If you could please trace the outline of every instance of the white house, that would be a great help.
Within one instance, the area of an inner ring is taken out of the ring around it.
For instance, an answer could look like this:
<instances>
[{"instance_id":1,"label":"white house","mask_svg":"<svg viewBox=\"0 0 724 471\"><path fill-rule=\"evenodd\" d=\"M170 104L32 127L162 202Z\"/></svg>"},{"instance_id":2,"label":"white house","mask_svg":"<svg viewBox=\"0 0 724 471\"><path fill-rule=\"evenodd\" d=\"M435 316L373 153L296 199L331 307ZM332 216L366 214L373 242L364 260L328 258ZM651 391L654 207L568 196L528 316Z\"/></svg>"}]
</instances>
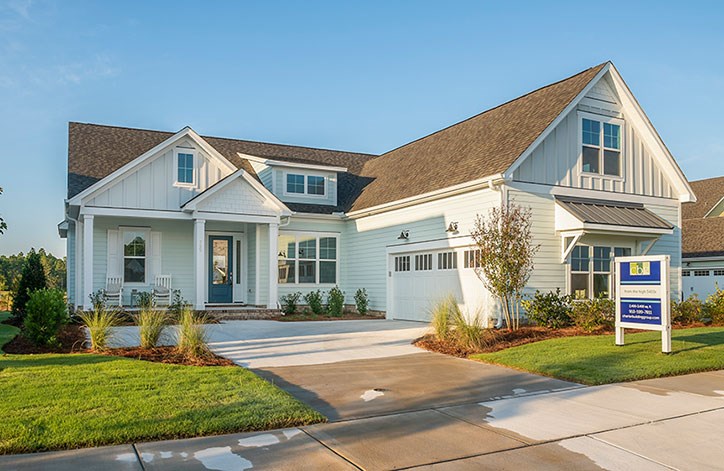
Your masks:
<instances>
[{"instance_id":1,"label":"white house","mask_svg":"<svg viewBox=\"0 0 724 471\"><path fill-rule=\"evenodd\" d=\"M683 224L682 229L682 268L683 294L685 298L695 293L701 300L705 300L708 296L716 291L717 287L724 289L724 177L718 177L691 182L691 186L699 197L697 202L683 204L682 209Z\"/></svg>"},{"instance_id":2,"label":"white house","mask_svg":"<svg viewBox=\"0 0 724 471\"><path fill-rule=\"evenodd\" d=\"M611 295L611 257L617 254L671 254L673 293L681 293L681 203L696 201L688 182L613 64L608 62L537 90L379 156L200 136L190 128L172 133L73 123L69 127L68 195L65 221L60 224L61 236L67 237L69 301L88 308L90 293L106 286L108 278L122 278L125 305L133 290L149 291L157 276L164 275L200 310L215 304L275 307L284 293L341 286L350 304L356 288L367 288L372 309L386 311L388 318L426 320L431 302L451 292L469 312L481 308L490 321L497 314L496 304L475 274L470 235L476 215L512 201L532 208L535 242L541 244L529 285L531 291L563 289L580 297Z\"/></svg>"}]
</instances>

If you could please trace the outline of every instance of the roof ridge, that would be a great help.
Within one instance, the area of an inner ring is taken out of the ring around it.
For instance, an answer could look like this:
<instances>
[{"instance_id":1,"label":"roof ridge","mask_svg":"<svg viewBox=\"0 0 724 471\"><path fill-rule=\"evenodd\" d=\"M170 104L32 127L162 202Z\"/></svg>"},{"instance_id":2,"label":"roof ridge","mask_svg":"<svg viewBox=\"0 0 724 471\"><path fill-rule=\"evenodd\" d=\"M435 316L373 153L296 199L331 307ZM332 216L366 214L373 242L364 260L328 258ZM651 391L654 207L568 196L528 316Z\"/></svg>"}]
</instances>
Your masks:
<instances>
[{"instance_id":1,"label":"roof ridge","mask_svg":"<svg viewBox=\"0 0 724 471\"><path fill-rule=\"evenodd\" d=\"M552 83L540 87L488 109L438 130L408 142L383 153L374 159L375 160L397 150L447 130L451 128L493 111L514 102L551 87L579 76L593 69L600 68L612 62L609 60L581 71L572 75Z\"/></svg>"},{"instance_id":2,"label":"roof ridge","mask_svg":"<svg viewBox=\"0 0 724 471\"><path fill-rule=\"evenodd\" d=\"M380 154L374 154L336 149L306 146L290 144L284 144L265 141L261 141L214 136L202 135L201 137L205 139L215 139L228 141L270 145L290 148L294 148L332 152L342 152L348 154L353 154L363 156L376 157ZM109 125L104 124L69 121L69 124L107 128L122 129L133 131L140 131L172 135L176 134L174 132L142 128L137 128L125 126ZM190 128L194 129L188 125L180 129Z\"/></svg>"}]
</instances>

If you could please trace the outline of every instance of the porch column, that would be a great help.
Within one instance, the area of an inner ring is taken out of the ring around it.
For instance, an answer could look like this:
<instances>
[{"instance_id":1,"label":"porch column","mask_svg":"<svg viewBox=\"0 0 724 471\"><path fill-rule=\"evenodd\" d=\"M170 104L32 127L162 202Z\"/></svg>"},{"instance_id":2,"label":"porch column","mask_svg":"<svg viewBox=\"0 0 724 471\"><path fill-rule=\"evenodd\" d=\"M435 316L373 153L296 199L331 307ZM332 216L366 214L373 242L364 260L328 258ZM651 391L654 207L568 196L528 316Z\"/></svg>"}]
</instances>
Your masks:
<instances>
[{"instance_id":1,"label":"porch column","mask_svg":"<svg viewBox=\"0 0 724 471\"><path fill-rule=\"evenodd\" d=\"M269 226L269 296L267 308L272 309L277 309L278 287L278 233L279 223L270 223Z\"/></svg>"},{"instance_id":2,"label":"porch column","mask_svg":"<svg viewBox=\"0 0 724 471\"><path fill-rule=\"evenodd\" d=\"M194 225L193 244L194 250L193 254L195 289L195 309L200 310L205 309L205 278L204 251L205 229L205 220L201 219L194 219Z\"/></svg>"},{"instance_id":3,"label":"porch column","mask_svg":"<svg viewBox=\"0 0 724 471\"><path fill-rule=\"evenodd\" d=\"M83 215L82 219L83 221L83 280L82 299L76 302L80 305L82 305L84 310L91 310L92 308L90 297L93 291L93 241L94 219L94 215Z\"/></svg>"}]
</instances>

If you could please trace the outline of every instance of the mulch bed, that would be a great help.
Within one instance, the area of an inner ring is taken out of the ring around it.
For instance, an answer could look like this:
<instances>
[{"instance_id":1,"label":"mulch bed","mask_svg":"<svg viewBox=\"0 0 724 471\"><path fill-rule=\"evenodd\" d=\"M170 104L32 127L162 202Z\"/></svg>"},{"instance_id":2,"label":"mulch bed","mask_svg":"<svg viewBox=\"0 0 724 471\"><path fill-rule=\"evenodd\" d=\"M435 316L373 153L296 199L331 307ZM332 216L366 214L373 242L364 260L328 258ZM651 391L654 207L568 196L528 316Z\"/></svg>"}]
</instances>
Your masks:
<instances>
[{"instance_id":1,"label":"mulch bed","mask_svg":"<svg viewBox=\"0 0 724 471\"><path fill-rule=\"evenodd\" d=\"M613 333L612 329L601 327L591 332L587 332L579 328L549 329L538 327L522 327L515 331L502 330L498 331L490 331L491 335L487 340L488 346L479 350L463 349L454 342L440 340L433 334L426 335L415 341L414 345L427 350L463 358L475 353L490 353L517 346L553 338L589 335L600 335Z\"/></svg>"},{"instance_id":2,"label":"mulch bed","mask_svg":"<svg viewBox=\"0 0 724 471\"><path fill-rule=\"evenodd\" d=\"M315 321L327 321L350 320L374 320L385 319L385 314L369 314L365 315L355 314L344 314L338 317L326 315L302 314L295 314L293 315L286 315L273 319L282 322Z\"/></svg>"},{"instance_id":3,"label":"mulch bed","mask_svg":"<svg viewBox=\"0 0 724 471\"><path fill-rule=\"evenodd\" d=\"M117 356L161 363L195 366L234 366L233 362L209 352L208 357L199 359L188 358L184 355L179 353L171 346L165 346L146 349L140 347L120 348L109 349L101 352L96 352L84 347L86 340L85 332L80 325L70 324L62 327L58 336L60 344L59 348L49 347L39 347L28 340L21 334L17 335L14 339L4 345L2 351L9 354L36 354L59 353L67 354L72 353L96 353L111 356Z\"/></svg>"}]
</instances>

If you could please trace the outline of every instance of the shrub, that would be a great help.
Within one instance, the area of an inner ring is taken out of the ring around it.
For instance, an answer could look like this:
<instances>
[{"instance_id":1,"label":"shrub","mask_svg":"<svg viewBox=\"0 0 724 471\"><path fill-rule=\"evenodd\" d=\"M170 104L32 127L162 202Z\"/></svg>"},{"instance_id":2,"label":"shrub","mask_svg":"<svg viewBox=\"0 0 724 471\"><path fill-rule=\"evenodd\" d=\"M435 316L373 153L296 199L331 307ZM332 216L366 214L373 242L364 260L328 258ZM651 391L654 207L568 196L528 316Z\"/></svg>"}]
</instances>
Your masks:
<instances>
[{"instance_id":1,"label":"shrub","mask_svg":"<svg viewBox=\"0 0 724 471\"><path fill-rule=\"evenodd\" d=\"M153 308L155 303L153 296L151 292L139 292L137 295L137 304L140 309L149 309Z\"/></svg>"},{"instance_id":2,"label":"shrub","mask_svg":"<svg viewBox=\"0 0 724 471\"><path fill-rule=\"evenodd\" d=\"M165 327L168 321L169 315L165 310L155 310L147 308L143 308L136 314L132 315L134 322L139 329L140 345L143 348L153 348L157 345Z\"/></svg>"},{"instance_id":3,"label":"shrub","mask_svg":"<svg viewBox=\"0 0 724 471\"><path fill-rule=\"evenodd\" d=\"M94 310L97 310L106 306L106 293L105 289L100 289L88 295Z\"/></svg>"},{"instance_id":4,"label":"shrub","mask_svg":"<svg viewBox=\"0 0 724 471\"><path fill-rule=\"evenodd\" d=\"M614 300L603 298L587 299L574 302L571 316L574 324L585 331L590 332L601 326L610 327L614 326L615 316L615 304Z\"/></svg>"},{"instance_id":5,"label":"shrub","mask_svg":"<svg viewBox=\"0 0 724 471\"><path fill-rule=\"evenodd\" d=\"M283 296L280 298L281 308L282 312L286 315L294 315L297 311L297 305L301 296L301 292L294 292Z\"/></svg>"},{"instance_id":6,"label":"shrub","mask_svg":"<svg viewBox=\"0 0 724 471\"><path fill-rule=\"evenodd\" d=\"M450 339L453 320L454 310L457 306L455 299L452 295L448 295L434 304L430 311L431 319L431 326L435 333L436 337L440 340L446 340Z\"/></svg>"},{"instance_id":7,"label":"shrub","mask_svg":"<svg viewBox=\"0 0 724 471\"><path fill-rule=\"evenodd\" d=\"M706 301L703 307L705 314L713 325L724 325L724 290L722 290L717 286L716 291L707 297Z\"/></svg>"},{"instance_id":8,"label":"shrub","mask_svg":"<svg viewBox=\"0 0 724 471\"><path fill-rule=\"evenodd\" d=\"M25 315L26 309L26 305L33 291L45 289L47 286L47 281L40 254L36 253L33 249L28 254L23 267L17 289L13 296L13 306L12 310L13 316L17 321L22 321Z\"/></svg>"},{"instance_id":9,"label":"shrub","mask_svg":"<svg viewBox=\"0 0 724 471\"><path fill-rule=\"evenodd\" d=\"M479 310L475 312L474 316L466 316L454 300L451 305L452 321L455 328L454 333L455 337L455 341L460 348L470 351L479 351L486 347L488 343L489 330L483 327Z\"/></svg>"},{"instance_id":10,"label":"shrub","mask_svg":"<svg viewBox=\"0 0 724 471\"><path fill-rule=\"evenodd\" d=\"M360 315L366 315L369 310L369 300L368 295L365 288L359 288L355 293L354 298L357 311Z\"/></svg>"},{"instance_id":11,"label":"shrub","mask_svg":"<svg viewBox=\"0 0 724 471\"><path fill-rule=\"evenodd\" d=\"M537 289L535 295L530 299L523 300L522 304L526 311L527 317L537 324L548 328L555 329L572 325L571 313L572 309L571 304L572 299L570 295L561 295L560 288L557 288L556 292L541 293Z\"/></svg>"},{"instance_id":12,"label":"shrub","mask_svg":"<svg viewBox=\"0 0 724 471\"><path fill-rule=\"evenodd\" d=\"M179 318L184 308L189 304L181 295L181 290L175 288L172 292L172 300L168 307L168 313L171 317L175 318Z\"/></svg>"},{"instance_id":13,"label":"shrub","mask_svg":"<svg viewBox=\"0 0 724 471\"><path fill-rule=\"evenodd\" d=\"M210 356L210 351L207 344L208 337L205 326L207 319L204 315L196 315L190 307L185 307L182 311L179 322L177 337L177 350L188 358L196 359L203 358Z\"/></svg>"},{"instance_id":14,"label":"shrub","mask_svg":"<svg viewBox=\"0 0 724 471\"><path fill-rule=\"evenodd\" d=\"M24 336L37 345L57 345L57 338L56 337L61 326L69 321L67 306L65 302L63 291L54 289L43 289L32 292L26 306L26 313L24 323Z\"/></svg>"},{"instance_id":15,"label":"shrub","mask_svg":"<svg viewBox=\"0 0 724 471\"><path fill-rule=\"evenodd\" d=\"M327 303L328 311L331 316L339 317L343 315L345 295L343 291L341 291L339 287L335 286L336 287L331 288L328 295Z\"/></svg>"},{"instance_id":16,"label":"shrub","mask_svg":"<svg viewBox=\"0 0 724 471\"><path fill-rule=\"evenodd\" d=\"M680 302L672 299L671 304L671 321L675 324L685 325L701 321L704 308L703 304L696 294L693 294L686 299Z\"/></svg>"},{"instance_id":17,"label":"shrub","mask_svg":"<svg viewBox=\"0 0 724 471\"><path fill-rule=\"evenodd\" d=\"M319 315L324 312L323 302L323 298L320 289L315 291L311 291L304 295L304 299L306 303L309 308L314 314Z\"/></svg>"},{"instance_id":18,"label":"shrub","mask_svg":"<svg viewBox=\"0 0 724 471\"><path fill-rule=\"evenodd\" d=\"M79 316L84 325L88 329L91 340L91 348L97 351L101 351L107 348L108 341L112 334L111 328L120 324L122 318L119 310L115 309L109 309L104 307L87 312L81 312Z\"/></svg>"}]
</instances>

